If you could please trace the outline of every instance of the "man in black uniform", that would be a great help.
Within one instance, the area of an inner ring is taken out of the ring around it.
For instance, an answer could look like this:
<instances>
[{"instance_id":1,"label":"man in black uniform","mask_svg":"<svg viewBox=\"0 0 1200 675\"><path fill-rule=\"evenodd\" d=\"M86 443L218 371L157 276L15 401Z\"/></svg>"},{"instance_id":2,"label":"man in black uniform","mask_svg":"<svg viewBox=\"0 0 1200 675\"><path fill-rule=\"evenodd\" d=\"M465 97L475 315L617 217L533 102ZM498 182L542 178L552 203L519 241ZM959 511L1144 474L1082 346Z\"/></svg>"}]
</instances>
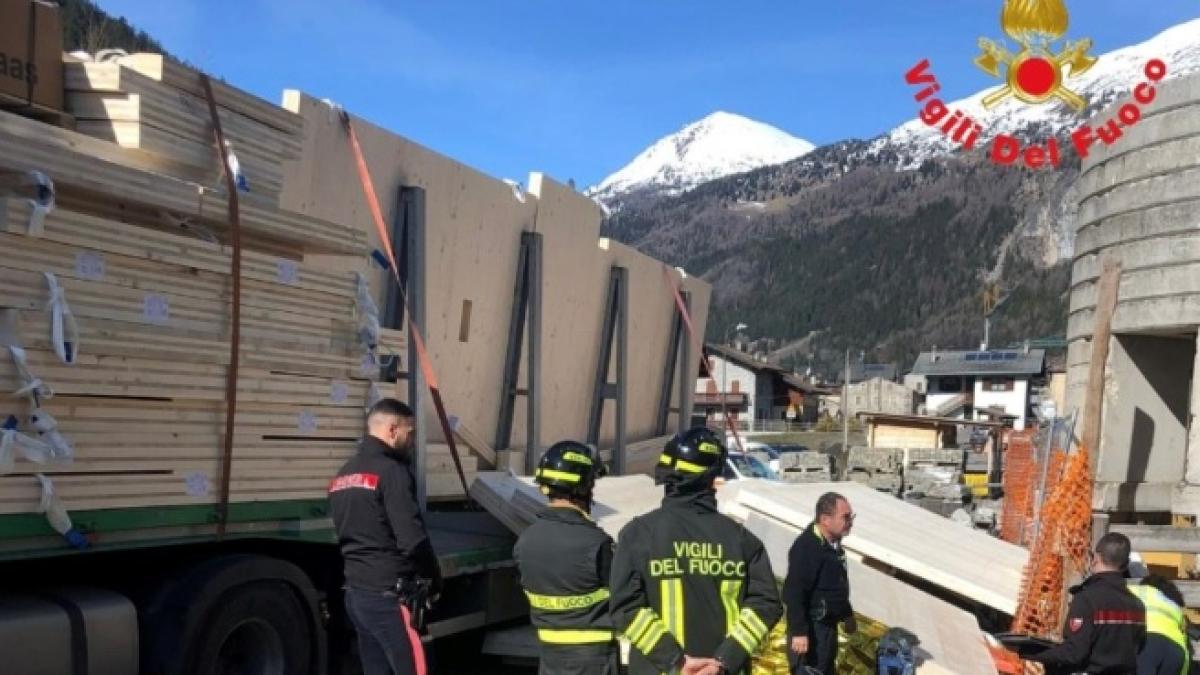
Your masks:
<instances>
[{"instance_id":1,"label":"man in black uniform","mask_svg":"<svg viewBox=\"0 0 1200 675\"><path fill-rule=\"evenodd\" d=\"M789 637L789 665L793 674L805 673L807 667L826 675L834 675L836 668L838 624L842 623L848 633L853 633L856 628L849 596L850 592L845 553L840 541L850 533L854 518L849 502L840 494L828 491L819 498L816 505L816 517L804 532L797 537L789 551L789 566L783 589L783 598L787 611L787 633Z\"/></svg>"},{"instance_id":2,"label":"man in black uniform","mask_svg":"<svg viewBox=\"0 0 1200 675\"><path fill-rule=\"evenodd\" d=\"M1091 556L1091 575L1081 584L1070 589L1073 595L1063 632L1064 642L1044 651L1026 656L1029 660L1043 663L1049 675L1080 673L1112 675L1134 675L1137 671L1137 656L1146 633L1145 612L1142 603L1128 590L1124 574L1129 564L1131 545L1127 537L1118 533L1108 533L1101 538Z\"/></svg>"},{"instance_id":3,"label":"man in black uniform","mask_svg":"<svg viewBox=\"0 0 1200 675\"><path fill-rule=\"evenodd\" d=\"M643 675L678 672L687 675L741 674L749 671L750 660L782 613L776 582L762 543L742 526L718 512L714 484L726 460L726 449L717 435L702 426L675 437L666 445L655 471L656 482L666 487L661 508L634 519L619 534L610 587L614 623L630 641L629 675Z\"/></svg>"},{"instance_id":4,"label":"man in black uniform","mask_svg":"<svg viewBox=\"0 0 1200 675\"><path fill-rule=\"evenodd\" d=\"M410 465L413 413L407 405L394 399L383 399L373 406L367 416L368 435L360 442L357 454L346 463L328 486L332 515L344 560L346 611L356 629L365 675L425 675L425 655L407 605L421 588L429 589L429 597L436 597L441 587L441 574L416 497L415 479Z\"/></svg>"},{"instance_id":5,"label":"man in black uniform","mask_svg":"<svg viewBox=\"0 0 1200 675\"><path fill-rule=\"evenodd\" d=\"M534 479L551 503L520 536L514 549L514 555L531 609L531 621L537 629L541 650L539 675L618 675L619 653L609 611L609 578L613 553L613 540L589 518L595 479L604 473L604 467L588 446L574 441L563 441L551 446L540 460Z\"/></svg>"}]
</instances>

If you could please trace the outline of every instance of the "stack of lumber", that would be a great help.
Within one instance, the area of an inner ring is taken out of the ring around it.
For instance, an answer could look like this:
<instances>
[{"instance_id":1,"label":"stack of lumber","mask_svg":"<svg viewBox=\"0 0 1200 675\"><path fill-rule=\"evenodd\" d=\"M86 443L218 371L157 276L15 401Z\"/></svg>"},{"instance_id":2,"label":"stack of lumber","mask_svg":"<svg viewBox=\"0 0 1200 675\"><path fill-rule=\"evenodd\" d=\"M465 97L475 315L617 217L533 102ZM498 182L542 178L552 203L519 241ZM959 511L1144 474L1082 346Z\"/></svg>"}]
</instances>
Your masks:
<instances>
[{"instance_id":1,"label":"stack of lumber","mask_svg":"<svg viewBox=\"0 0 1200 675\"><path fill-rule=\"evenodd\" d=\"M221 180L220 159L215 147L210 113L203 91L195 72L158 54L136 54L105 62L65 63L66 109L75 117L77 131L131 148L137 148L162 156L178 168L181 176L212 186ZM303 118L214 80L214 94L224 134L232 146L252 192L277 201L283 182L283 161L300 157L302 150Z\"/></svg>"},{"instance_id":2,"label":"stack of lumber","mask_svg":"<svg viewBox=\"0 0 1200 675\"><path fill-rule=\"evenodd\" d=\"M28 382L7 348L23 347L29 374L43 382L41 406L73 446L73 457L36 464L19 452L0 476L0 514L36 512L41 492L34 473L46 473L69 511L217 503L220 493L232 318L232 255L227 196L214 168L189 161L188 152L216 153L196 71L140 55L120 64L72 64L75 103L90 106L115 128L162 134L163 144L133 148L0 112L0 173L40 171L54 182L57 203L38 227L30 228L32 205L26 198L0 195L0 386L14 393ZM240 362L230 485L231 502L323 499L328 480L351 453L363 430L363 409L378 368L364 359L356 311L357 276L371 265L364 231L279 209L277 199L257 192L240 196L242 241ZM278 164L298 147L300 117L215 81L215 96L244 166ZM51 278L61 290L78 327L78 357L68 364L54 352L53 313L48 310ZM32 420L33 400L25 394L5 397L0 419L13 418L21 435L39 437ZM383 331L381 352L407 355L403 332ZM112 76L82 90L79 78L97 68Z\"/></svg>"}]
</instances>

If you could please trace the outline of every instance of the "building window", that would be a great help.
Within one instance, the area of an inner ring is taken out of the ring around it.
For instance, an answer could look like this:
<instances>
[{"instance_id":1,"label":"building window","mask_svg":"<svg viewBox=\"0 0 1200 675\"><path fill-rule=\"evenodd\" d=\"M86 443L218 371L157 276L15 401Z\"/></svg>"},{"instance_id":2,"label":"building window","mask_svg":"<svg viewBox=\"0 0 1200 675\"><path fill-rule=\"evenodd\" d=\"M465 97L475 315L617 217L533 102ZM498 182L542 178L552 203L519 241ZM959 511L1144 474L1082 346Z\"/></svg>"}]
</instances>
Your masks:
<instances>
[{"instance_id":1,"label":"building window","mask_svg":"<svg viewBox=\"0 0 1200 675\"><path fill-rule=\"evenodd\" d=\"M962 379L959 377L941 377L939 380L939 391L945 393L956 393L962 391Z\"/></svg>"},{"instance_id":2,"label":"building window","mask_svg":"<svg viewBox=\"0 0 1200 675\"><path fill-rule=\"evenodd\" d=\"M983 391L992 392L1010 392L1014 390L1014 380L1011 378L985 378L983 381Z\"/></svg>"}]
</instances>

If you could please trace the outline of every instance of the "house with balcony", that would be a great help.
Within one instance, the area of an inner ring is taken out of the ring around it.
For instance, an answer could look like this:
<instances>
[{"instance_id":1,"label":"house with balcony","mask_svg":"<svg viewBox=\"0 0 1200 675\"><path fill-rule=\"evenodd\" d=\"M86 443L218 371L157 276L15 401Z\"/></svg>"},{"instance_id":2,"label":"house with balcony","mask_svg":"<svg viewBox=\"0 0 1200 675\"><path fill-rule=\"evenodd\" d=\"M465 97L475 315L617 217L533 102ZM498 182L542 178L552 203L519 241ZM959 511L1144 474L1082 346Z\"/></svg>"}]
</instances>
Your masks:
<instances>
[{"instance_id":1,"label":"house with balcony","mask_svg":"<svg viewBox=\"0 0 1200 675\"><path fill-rule=\"evenodd\" d=\"M711 372L705 370L705 362L701 362L693 400L694 417L703 416L709 424L721 424L725 413L748 429L765 427L767 422L814 423L817 417L817 393L815 388L789 371L766 361L764 357L744 352L734 347L706 344L704 349Z\"/></svg>"},{"instance_id":2,"label":"house with balcony","mask_svg":"<svg viewBox=\"0 0 1200 675\"><path fill-rule=\"evenodd\" d=\"M1001 421L1011 424L1014 429L1022 430L1032 415L1032 389L1044 378L1045 350L1032 349L966 351L941 351L936 349L919 354L906 382L916 385L925 395L924 413L929 416L960 419Z\"/></svg>"}]
</instances>

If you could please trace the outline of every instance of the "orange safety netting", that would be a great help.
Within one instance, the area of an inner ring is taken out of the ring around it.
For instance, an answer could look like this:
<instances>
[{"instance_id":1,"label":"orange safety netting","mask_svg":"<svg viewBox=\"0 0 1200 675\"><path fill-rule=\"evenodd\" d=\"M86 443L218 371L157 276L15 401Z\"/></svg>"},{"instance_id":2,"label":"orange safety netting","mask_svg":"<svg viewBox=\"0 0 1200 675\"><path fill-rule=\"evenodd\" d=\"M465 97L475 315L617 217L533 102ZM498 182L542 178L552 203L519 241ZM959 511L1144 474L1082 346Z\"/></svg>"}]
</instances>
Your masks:
<instances>
[{"instance_id":1,"label":"orange safety netting","mask_svg":"<svg viewBox=\"0 0 1200 675\"><path fill-rule=\"evenodd\" d=\"M1086 448L1081 447L1066 457L1060 479L1054 480L1060 474L1053 465L1062 462L1062 451L1052 453L1047 473L1047 497L1040 510L1038 535L1030 542L1030 557L1023 575L1022 592L1012 626L1013 632L1052 638L1061 637L1061 624L1065 608L1065 583L1070 576L1083 570L1087 552L1090 547L1093 481L1091 476L1089 455Z\"/></svg>"},{"instance_id":2,"label":"orange safety netting","mask_svg":"<svg viewBox=\"0 0 1200 675\"><path fill-rule=\"evenodd\" d=\"M1000 537L1007 542L1019 545L1025 545L1027 537L1026 532L1033 515L1034 495L1039 479L1039 474L1032 431L1016 432L1011 430L1007 435L1004 456L1004 469L1002 482L1004 498L1001 515Z\"/></svg>"}]
</instances>

